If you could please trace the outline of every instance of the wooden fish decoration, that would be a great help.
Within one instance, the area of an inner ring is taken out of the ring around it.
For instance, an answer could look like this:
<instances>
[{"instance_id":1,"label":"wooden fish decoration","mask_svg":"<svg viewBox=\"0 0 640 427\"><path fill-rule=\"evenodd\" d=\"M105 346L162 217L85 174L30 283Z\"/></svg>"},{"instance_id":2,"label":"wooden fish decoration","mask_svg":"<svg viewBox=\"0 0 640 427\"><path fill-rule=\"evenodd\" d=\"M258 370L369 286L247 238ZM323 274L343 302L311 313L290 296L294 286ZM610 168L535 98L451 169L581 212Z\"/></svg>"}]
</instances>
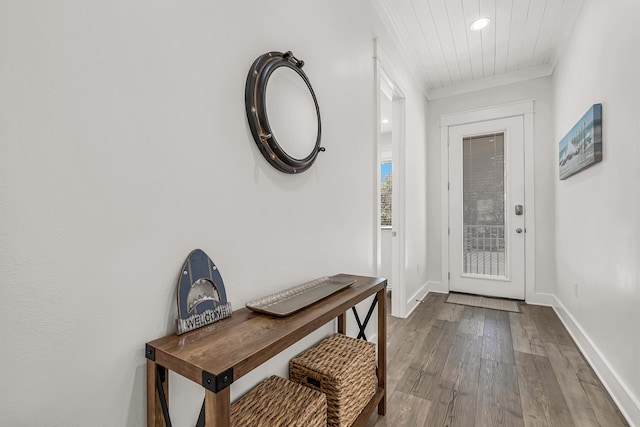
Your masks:
<instances>
[{"instance_id":1,"label":"wooden fish decoration","mask_svg":"<svg viewBox=\"0 0 640 427\"><path fill-rule=\"evenodd\" d=\"M230 316L232 312L231 304L227 300L224 284L218 268L205 252L197 248L190 253L183 266L177 286L177 301L178 307L177 334L182 334L209 324Z\"/></svg>"}]
</instances>

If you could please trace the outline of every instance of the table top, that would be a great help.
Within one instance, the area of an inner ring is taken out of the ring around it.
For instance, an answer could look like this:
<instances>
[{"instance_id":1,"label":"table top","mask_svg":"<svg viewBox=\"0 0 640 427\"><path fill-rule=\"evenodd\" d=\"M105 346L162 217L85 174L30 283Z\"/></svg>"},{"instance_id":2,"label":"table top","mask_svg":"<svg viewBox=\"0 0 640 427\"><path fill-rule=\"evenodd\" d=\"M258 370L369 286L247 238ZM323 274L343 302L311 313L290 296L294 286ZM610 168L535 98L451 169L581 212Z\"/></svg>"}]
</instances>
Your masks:
<instances>
[{"instance_id":1,"label":"table top","mask_svg":"<svg viewBox=\"0 0 640 427\"><path fill-rule=\"evenodd\" d=\"M229 317L196 330L180 335L173 334L151 341L147 345L155 349L154 359L156 363L197 383L201 383L203 371L217 376L232 368L234 381L285 349L297 341L348 310L359 302L386 288L386 279L344 274L335 277L352 278L356 283L287 317L276 317L254 312L246 308L240 308Z\"/></svg>"}]
</instances>

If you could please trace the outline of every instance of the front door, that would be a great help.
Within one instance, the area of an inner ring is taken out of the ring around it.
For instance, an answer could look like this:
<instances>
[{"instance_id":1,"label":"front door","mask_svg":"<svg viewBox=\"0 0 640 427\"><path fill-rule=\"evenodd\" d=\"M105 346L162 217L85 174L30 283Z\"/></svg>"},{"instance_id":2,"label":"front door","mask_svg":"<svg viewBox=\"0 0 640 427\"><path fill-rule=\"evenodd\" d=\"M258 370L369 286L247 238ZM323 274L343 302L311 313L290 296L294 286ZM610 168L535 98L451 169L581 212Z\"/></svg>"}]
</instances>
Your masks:
<instances>
[{"instance_id":1,"label":"front door","mask_svg":"<svg viewBox=\"0 0 640 427\"><path fill-rule=\"evenodd\" d=\"M449 127L449 249L450 291L517 299L525 299L525 264L524 149L523 116L479 122Z\"/></svg>"}]
</instances>

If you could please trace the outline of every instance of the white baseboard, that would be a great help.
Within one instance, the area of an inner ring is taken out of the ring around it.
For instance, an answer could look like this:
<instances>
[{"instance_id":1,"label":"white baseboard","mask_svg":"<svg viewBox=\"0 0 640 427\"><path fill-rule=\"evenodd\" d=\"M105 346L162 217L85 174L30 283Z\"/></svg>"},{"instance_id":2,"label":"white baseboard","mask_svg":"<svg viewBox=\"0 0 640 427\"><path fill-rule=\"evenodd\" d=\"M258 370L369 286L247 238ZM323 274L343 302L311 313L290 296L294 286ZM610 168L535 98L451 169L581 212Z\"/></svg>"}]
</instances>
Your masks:
<instances>
[{"instance_id":1,"label":"white baseboard","mask_svg":"<svg viewBox=\"0 0 640 427\"><path fill-rule=\"evenodd\" d=\"M556 302L556 298L554 294L537 293L533 293L526 296L526 303L528 304L554 307Z\"/></svg>"},{"instance_id":2,"label":"white baseboard","mask_svg":"<svg viewBox=\"0 0 640 427\"><path fill-rule=\"evenodd\" d=\"M428 283L424 283L413 295L409 297L405 303L405 308L406 318L414 311L420 301L427 295L428 291Z\"/></svg>"},{"instance_id":3,"label":"white baseboard","mask_svg":"<svg viewBox=\"0 0 640 427\"><path fill-rule=\"evenodd\" d=\"M446 284L444 285L440 282L432 281L428 281L427 284L428 292L431 292L448 294L449 292L448 286Z\"/></svg>"},{"instance_id":4,"label":"white baseboard","mask_svg":"<svg viewBox=\"0 0 640 427\"><path fill-rule=\"evenodd\" d=\"M622 379L618 375L598 348L589 337L571 314L556 296L551 295L554 299L552 306L581 351L613 399L631 427L640 427L640 402L637 397L633 395Z\"/></svg>"},{"instance_id":5,"label":"white baseboard","mask_svg":"<svg viewBox=\"0 0 640 427\"><path fill-rule=\"evenodd\" d=\"M430 293L448 293L448 289L444 290L441 289L441 283L439 282L428 281L427 283L420 287L420 289L409 298L406 302L406 318L412 313L420 302Z\"/></svg>"}]
</instances>

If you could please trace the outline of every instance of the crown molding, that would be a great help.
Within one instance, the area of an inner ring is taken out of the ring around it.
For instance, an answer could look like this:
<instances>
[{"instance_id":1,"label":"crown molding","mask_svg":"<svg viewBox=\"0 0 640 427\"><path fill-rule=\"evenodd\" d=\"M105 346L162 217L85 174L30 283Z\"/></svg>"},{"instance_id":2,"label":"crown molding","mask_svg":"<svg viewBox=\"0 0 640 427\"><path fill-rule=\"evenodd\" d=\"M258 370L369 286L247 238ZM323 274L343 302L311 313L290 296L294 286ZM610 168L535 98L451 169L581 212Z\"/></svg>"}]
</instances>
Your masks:
<instances>
[{"instance_id":1,"label":"crown molding","mask_svg":"<svg viewBox=\"0 0 640 427\"><path fill-rule=\"evenodd\" d=\"M428 90L426 94L428 100L432 100L469 93L477 91L506 85L534 79L551 76L554 70L554 66L548 65L514 72L499 76L470 82L459 85Z\"/></svg>"}]
</instances>

